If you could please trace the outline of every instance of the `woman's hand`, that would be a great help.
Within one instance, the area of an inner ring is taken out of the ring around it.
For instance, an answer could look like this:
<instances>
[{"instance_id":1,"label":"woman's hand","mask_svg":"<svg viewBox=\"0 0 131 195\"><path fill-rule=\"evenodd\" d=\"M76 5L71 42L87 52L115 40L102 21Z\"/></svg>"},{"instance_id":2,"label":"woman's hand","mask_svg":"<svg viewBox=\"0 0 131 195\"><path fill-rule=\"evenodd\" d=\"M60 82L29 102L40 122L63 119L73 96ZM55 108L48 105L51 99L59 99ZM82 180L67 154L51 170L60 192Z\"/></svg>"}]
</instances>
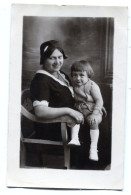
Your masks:
<instances>
[{"instance_id":1,"label":"woman's hand","mask_svg":"<svg viewBox=\"0 0 131 195\"><path fill-rule=\"evenodd\" d=\"M84 121L84 118L82 114L80 112L69 108L69 110L68 115L75 119L76 123L78 124L82 123L83 125Z\"/></svg>"}]
</instances>

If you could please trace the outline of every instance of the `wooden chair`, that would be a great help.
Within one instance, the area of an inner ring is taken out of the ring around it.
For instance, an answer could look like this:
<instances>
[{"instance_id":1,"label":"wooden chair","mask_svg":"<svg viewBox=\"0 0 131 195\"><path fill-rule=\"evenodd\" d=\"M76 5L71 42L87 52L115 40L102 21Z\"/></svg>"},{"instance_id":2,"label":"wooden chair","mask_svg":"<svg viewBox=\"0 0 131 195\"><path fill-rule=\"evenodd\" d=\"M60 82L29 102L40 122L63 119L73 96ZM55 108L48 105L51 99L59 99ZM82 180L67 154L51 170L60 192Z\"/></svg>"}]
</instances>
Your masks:
<instances>
[{"instance_id":1,"label":"wooden chair","mask_svg":"<svg viewBox=\"0 0 131 195\"><path fill-rule=\"evenodd\" d=\"M39 139L33 139L28 136L28 138L24 138L23 134L22 136L22 130L21 133L21 164L25 164L26 156L25 146L24 143L29 143L53 145L60 145L64 147L64 167L68 169L70 168L70 148L71 147L67 146L68 139L67 128L66 123L68 122L72 122L74 121L71 117L67 116L56 118L49 120L45 120L37 118L31 111L33 110L32 102L31 101L30 97L30 93L29 89L27 89L22 92L22 98L21 103L22 101L21 110L22 117L21 119L22 121L23 116L32 121L33 122L47 123L51 123L60 122L61 124L61 129L62 141L55 141Z\"/></svg>"}]
</instances>

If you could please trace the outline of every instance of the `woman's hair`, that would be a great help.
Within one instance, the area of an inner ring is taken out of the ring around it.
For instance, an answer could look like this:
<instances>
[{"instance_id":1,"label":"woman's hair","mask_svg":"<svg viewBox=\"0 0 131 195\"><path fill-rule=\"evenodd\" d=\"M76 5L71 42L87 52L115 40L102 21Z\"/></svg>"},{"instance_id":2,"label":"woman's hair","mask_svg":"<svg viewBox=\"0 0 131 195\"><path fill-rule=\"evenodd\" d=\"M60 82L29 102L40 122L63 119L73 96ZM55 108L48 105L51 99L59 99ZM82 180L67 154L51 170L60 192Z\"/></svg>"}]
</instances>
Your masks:
<instances>
[{"instance_id":1,"label":"woman's hair","mask_svg":"<svg viewBox=\"0 0 131 195\"><path fill-rule=\"evenodd\" d=\"M41 44L40 49L40 64L43 65L45 60L50 57L52 53L53 53L55 49L57 49L63 54L63 58L66 59L67 57L67 55L65 55L64 51L61 46L59 42L60 41L53 40L49 40L51 41L47 41Z\"/></svg>"},{"instance_id":2,"label":"woman's hair","mask_svg":"<svg viewBox=\"0 0 131 195\"><path fill-rule=\"evenodd\" d=\"M91 78L94 74L94 72L91 66L91 62L88 60L79 60L81 61L77 61L72 64L71 69L71 77L72 75L73 70L74 71L79 72L77 71L83 72L81 71L86 71L89 78Z\"/></svg>"}]
</instances>

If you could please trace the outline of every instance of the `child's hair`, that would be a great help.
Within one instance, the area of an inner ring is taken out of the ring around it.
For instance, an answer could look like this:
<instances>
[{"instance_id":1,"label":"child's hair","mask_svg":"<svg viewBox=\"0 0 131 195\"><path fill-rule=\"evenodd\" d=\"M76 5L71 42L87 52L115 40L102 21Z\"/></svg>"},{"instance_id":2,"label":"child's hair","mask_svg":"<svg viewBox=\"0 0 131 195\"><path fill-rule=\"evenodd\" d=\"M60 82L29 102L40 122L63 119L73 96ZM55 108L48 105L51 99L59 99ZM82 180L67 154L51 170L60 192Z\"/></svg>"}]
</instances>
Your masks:
<instances>
[{"instance_id":1,"label":"child's hair","mask_svg":"<svg viewBox=\"0 0 131 195\"><path fill-rule=\"evenodd\" d=\"M82 72L80 71L86 71L89 78L91 78L94 74L94 72L90 64L91 64L91 62L87 60L79 60L81 61L77 61L72 64L71 69L71 75L72 77L72 72L75 71L77 72L78 71Z\"/></svg>"}]
</instances>

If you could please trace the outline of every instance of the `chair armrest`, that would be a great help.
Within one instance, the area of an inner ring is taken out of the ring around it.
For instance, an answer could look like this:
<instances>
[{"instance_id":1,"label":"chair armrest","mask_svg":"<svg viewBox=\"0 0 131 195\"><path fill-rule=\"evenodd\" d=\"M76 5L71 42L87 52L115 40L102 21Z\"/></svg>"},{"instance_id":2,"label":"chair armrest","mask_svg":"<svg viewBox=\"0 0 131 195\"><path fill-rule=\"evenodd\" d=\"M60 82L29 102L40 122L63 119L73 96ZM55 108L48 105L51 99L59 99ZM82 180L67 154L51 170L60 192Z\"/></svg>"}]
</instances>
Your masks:
<instances>
[{"instance_id":1,"label":"chair armrest","mask_svg":"<svg viewBox=\"0 0 131 195\"><path fill-rule=\"evenodd\" d=\"M71 117L67 115L59 117L52 119L41 119L37 117L33 114L28 111L28 110L24 108L25 107L21 105L21 114L30 120L34 122L45 123L53 123L57 122L68 123L66 122L71 123L75 123L75 120Z\"/></svg>"}]
</instances>

